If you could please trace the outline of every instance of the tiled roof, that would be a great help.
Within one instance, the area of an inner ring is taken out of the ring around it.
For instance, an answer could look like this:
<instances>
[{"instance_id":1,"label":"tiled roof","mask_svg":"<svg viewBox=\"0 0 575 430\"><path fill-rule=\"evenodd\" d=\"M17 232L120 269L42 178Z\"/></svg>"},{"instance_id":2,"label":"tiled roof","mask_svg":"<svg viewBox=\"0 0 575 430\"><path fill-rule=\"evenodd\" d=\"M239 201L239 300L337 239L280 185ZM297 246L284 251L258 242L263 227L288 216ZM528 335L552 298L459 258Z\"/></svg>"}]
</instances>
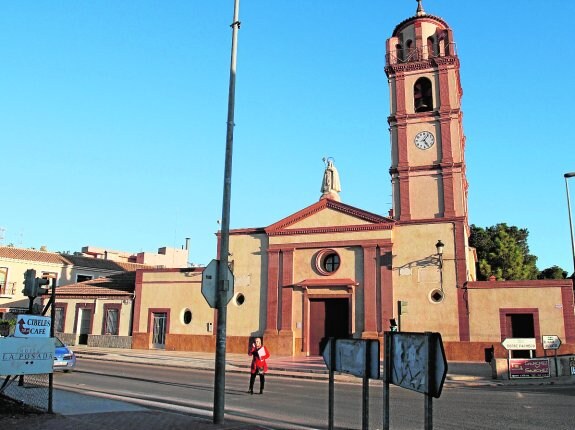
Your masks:
<instances>
[{"instance_id":1,"label":"tiled roof","mask_svg":"<svg viewBox=\"0 0 575 430\"><path fill-rule=\"evenodd\" d=\"M98 259L91 257L64 254L60 256L71 264L78 267L107 270L122 271L134 271L140 268L153 268L153 266L143 264L126 262L103 259Z\"/></svg>"},{"instance_id":2,"label":"tiled roof","mask_svg":"<svg viewBox=\"0 0 575 430\"><path fill-rule=\"evenodd\" d=\"M114 271L134 271L140 268L153 268L153 266L143 264L117 261L102 259L98 259L91 257L66 254L62 254L51 252L17 248L13 247L0 247L0 258L6 258L16 260L21 260L33 262L44 263L61 264L65 266L71 266L94 269Z\"/></svg>"},{"instance_id":3,"label":"tiled roof","mask_svg":"<svg viewBox=\"0 0 575 430\"><path fill-rule=\"evenodd\" d=\"M113 295L120 296L128 295L133 293L135 289L135 282L136 272L132 271L111 275L107 277L99 278L77 283L60 286L56 288L56 296L109 296Z\"/></svg>"},{"instance_id":4,"label":"tiled roof","mask_svg":"<svg viewBox=\"0 0 575 430\"><path fill-rule=\"evenodd\" d=\"M5 258L17 260L34 261L43 263L66 264L62 259L61 255L56 253L50 252L26 249L17 248L13 247L0 247L0 258Z\"/></svg>"}]
</instances>

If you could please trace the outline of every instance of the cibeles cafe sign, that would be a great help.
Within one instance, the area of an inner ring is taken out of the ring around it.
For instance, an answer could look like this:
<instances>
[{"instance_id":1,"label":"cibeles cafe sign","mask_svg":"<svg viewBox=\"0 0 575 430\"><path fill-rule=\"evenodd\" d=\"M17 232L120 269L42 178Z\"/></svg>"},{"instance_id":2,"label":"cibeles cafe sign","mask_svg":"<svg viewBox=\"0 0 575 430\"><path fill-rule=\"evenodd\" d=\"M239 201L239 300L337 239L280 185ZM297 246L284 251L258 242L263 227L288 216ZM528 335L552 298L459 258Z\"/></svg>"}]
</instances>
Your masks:
<instances>
[{"instance_id":1,"label":"cibeles cafe sign","mask_svg":"<svg viewBox=\"0 0 575 430\"><path fill-rule=\"evenodd\" d=\"M55 349L54 339L50 337L50 329L51 323L50 318L38 316L21 314L17 317L14 337L6 337L0 338L0 375L14 375L37 374L52 373Z\"/></svg>"},{"instance_id":2,"label":"cibeles cafe sign","mask_svg":"<svg viewBox=\"0 0 575 430\"><path fill-rule=\"evenodd\" d=\"M41 337L50 337L51 318L47 317L22 314L24 315L18 315L16 319L16 324L14 333L14 337L36 338Z\"/></svg>"}]
</instances>

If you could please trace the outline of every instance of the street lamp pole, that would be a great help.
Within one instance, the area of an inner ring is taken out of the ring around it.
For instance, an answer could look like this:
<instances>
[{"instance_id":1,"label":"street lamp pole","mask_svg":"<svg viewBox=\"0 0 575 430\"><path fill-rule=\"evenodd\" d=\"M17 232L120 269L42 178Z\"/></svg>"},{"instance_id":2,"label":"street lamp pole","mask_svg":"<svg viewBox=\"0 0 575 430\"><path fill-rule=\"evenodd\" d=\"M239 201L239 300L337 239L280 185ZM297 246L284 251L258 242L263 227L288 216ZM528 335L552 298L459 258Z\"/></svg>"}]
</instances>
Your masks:
<instances>
[{"instance_id":1,"label":"street lamp pole","mask_svg":"<svg viewBox=\"0 0 575 430\"><path fill-rule=\"evenodd\" d=\"M567 201L569 220L570 228L571 242L573 261L573 273L575 277L575 244L573 226L571 214L570 200L568 182L568 178L575 177L575 172L569 172L564 174L566 189L567 197Z\"/></svg>"}]
</instances>

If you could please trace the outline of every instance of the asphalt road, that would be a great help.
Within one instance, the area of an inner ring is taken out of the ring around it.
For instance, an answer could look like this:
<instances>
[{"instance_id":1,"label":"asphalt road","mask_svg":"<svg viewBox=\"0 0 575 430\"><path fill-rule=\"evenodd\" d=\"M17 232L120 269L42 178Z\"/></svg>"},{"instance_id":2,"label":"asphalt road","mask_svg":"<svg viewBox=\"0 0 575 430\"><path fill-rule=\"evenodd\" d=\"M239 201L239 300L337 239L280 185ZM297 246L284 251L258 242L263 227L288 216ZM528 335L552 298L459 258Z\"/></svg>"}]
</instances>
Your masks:
<instances>
[{"instance_id":1,"label":"asphalt road","mask_svg":"<svg viewBox=\"0 0 575 430\"><path fill-rule=\"evenodd\" d=\"M432 401L433 429L491 429L498 428L527 430L534 429L573 429L575 425L575 385L527 385L519 386L444 387L441 397ZM55 375L56 388L64 388L126 400L143 406L203 415L212 417L214 372L164 367L84 360L79 363L76 373ZM266 379L266 389L264 396L247 394L249 375L245 374L226 374L226 413L232 416L260 416L262 421L275 428L326 428L328 417L328 385L326 381L274 377L270 374ZM424 429L424 395L392 386L390 397L390 428L395 429ZM361 379L356 383L336 382L335 393L335 424L337 428L361 429L362 395ZM370 381L370 429L382 429L382 381Z\"/></svg>"}]
</instances>

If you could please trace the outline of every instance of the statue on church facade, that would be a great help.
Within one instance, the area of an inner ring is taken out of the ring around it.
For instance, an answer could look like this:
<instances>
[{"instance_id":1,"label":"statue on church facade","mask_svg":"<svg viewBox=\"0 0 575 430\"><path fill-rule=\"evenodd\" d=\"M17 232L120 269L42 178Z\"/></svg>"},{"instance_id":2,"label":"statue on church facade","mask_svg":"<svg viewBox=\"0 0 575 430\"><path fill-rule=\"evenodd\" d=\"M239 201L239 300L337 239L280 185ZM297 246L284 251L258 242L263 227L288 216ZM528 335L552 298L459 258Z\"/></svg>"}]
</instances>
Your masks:
<instances>
[{"instance_id":1,"label":"statue on church facade","mask_svg":"<svg viewBox=\"0 0 575 430\"><path fill-rule=\"evenodd\" d=\"M339 201L341 200L339 194L341 190L339 175L337 170L334 165L334 161L332 157L328 157L323 159L326 166L324 173L321 190L322 194L320 199L328 198Z\"/></svg>"}]
</instances>

